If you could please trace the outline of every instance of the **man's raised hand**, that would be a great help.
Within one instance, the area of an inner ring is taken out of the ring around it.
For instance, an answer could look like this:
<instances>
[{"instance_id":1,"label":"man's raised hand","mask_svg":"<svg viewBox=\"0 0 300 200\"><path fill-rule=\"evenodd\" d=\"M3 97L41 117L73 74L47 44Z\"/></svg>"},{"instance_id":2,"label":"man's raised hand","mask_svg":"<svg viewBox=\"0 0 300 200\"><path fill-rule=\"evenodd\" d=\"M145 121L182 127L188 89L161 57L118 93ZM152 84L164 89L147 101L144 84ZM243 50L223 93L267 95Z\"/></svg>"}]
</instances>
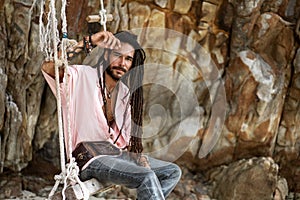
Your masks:
<instances>
[{"instance_id":1,"label":"man's raised hand","mask_svg":"<svg viewBox=\"0 0 300 200\"><path fill-rule=\"evenodd\" d=\"M102 32L98 32L92 35L91 39L92 44L95 45L99 46L103 48L115 49L119 49L121 47L121 43L111 32L105 31L100 31Z\"/></svg>"}]
</instances>

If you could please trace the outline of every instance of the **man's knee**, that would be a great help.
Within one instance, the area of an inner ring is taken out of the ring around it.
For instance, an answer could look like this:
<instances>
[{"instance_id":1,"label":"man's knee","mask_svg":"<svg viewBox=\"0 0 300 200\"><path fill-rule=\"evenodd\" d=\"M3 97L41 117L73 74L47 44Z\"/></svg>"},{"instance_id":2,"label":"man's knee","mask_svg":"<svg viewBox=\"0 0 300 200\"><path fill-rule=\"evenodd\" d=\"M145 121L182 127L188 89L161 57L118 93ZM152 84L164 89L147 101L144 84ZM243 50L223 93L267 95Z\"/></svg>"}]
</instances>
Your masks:
<instances>
[{"instance_id":1,"label":"man's knee","mask_svg":"<svg viewBox=\"0 0 300 200\"><path fill-rule=\"evenodd\" d=\"M157 179L157 177L155 173L153 172L155 171L149 170L148 169L144 176L146 180L147 179Z\"/></svg>"},{"instance_id":2,"label":"man's knee","mask_svg":"<svg viewBox=\"0 0 300 200\"><path fill-rule=\"evenodd\" d=\"M147 171L143 173L142 178L141 186L142 185L144 184L149 186L159 184L159 181L155 173L153 173L155 172L151 170L147 170Z\"/></svg>"}]
</instances>

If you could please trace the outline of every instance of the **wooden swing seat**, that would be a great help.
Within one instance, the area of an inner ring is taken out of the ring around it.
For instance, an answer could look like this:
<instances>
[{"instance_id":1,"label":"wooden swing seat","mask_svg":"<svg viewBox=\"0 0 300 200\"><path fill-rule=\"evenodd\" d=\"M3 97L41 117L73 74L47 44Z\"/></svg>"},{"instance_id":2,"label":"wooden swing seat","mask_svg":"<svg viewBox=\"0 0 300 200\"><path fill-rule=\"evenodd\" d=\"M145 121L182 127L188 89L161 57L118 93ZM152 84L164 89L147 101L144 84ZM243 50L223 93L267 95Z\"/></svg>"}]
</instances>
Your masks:
<instances>
[{"instance_id":1,"label":"wooden swing seat","mask_svg":"<svg viewBox=\"0 0 300 200\"><path fill-rule=\"evenodd\" d=\"M90 196L97 194L105 193L113 189L115 189L119 186L115 185L110 185L106 186L101 183L94 178L93 178L84 182L83 182L87 189L88 189ZM83 193L79 184L78 183L71 187L72 188L77 199L83 199Z\"/></svg>"},{"instance_id":2,"label":"wooden swing seat","mask_svg":"<svg viewBox=\"0 0 300 200\"><path fill-rule=\"evenodd\" d=\"M89 196L91 196L97 194L103 194L120 186L116 185L110 185L106 186L104 185L94 178L88 180L83 182L83 183L88 191L89 191ZM80 185L77 182L76 184L67 188L65 192L65 196L67 200L73 200L75 199L80 200L84 198L83 192ZM50 199L53 200L61 200L62 198L62 192L58 192Z\"/></svg>"}]
</instances>

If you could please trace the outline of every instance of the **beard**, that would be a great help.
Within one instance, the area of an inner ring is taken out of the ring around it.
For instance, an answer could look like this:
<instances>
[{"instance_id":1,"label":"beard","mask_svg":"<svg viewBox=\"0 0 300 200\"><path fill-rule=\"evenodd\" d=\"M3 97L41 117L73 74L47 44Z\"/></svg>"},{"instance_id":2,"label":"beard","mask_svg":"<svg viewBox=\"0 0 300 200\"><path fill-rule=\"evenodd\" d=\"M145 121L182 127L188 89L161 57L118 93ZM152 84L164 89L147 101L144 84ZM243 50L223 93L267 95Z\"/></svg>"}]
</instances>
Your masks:
<instances>
[{"instance_id":1,"label":"beard","mask_svg":"<svg viewBox=\"0 0 300 200\"><path fill-rule=\"evenodd\" d=\"M121 77L125 75L126 72L127 74L127 70L123 67L119 66L113 66L109 65L106 69L105 71L106 71L109 76L112 76L110 77L117 81L119 81ZM124 72L124 74L122 75L118 75L118 73L114 70L118 70Z\"/></svg>"}]
</instances>

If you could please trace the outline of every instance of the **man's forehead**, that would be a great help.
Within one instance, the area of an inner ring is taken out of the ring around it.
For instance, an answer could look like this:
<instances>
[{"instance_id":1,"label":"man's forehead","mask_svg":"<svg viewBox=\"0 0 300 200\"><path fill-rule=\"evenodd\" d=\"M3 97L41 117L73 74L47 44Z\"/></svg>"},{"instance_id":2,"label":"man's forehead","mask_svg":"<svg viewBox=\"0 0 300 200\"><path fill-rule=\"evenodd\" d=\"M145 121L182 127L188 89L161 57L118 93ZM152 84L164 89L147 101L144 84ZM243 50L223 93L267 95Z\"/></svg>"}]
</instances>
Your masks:
<instances>
[{"instance_id":1,"label":"man's forehead","mask_svg":"<svg viewBox=\"0 0 300 200\"><path fill-rule=\"evenodd\" d=\"M132 54L132 55L134 54L134 50L135 50L130 44L121 42L121 48L112 50L115 52L117 52L123 54Z\"/></svg>"}]
</instances>

